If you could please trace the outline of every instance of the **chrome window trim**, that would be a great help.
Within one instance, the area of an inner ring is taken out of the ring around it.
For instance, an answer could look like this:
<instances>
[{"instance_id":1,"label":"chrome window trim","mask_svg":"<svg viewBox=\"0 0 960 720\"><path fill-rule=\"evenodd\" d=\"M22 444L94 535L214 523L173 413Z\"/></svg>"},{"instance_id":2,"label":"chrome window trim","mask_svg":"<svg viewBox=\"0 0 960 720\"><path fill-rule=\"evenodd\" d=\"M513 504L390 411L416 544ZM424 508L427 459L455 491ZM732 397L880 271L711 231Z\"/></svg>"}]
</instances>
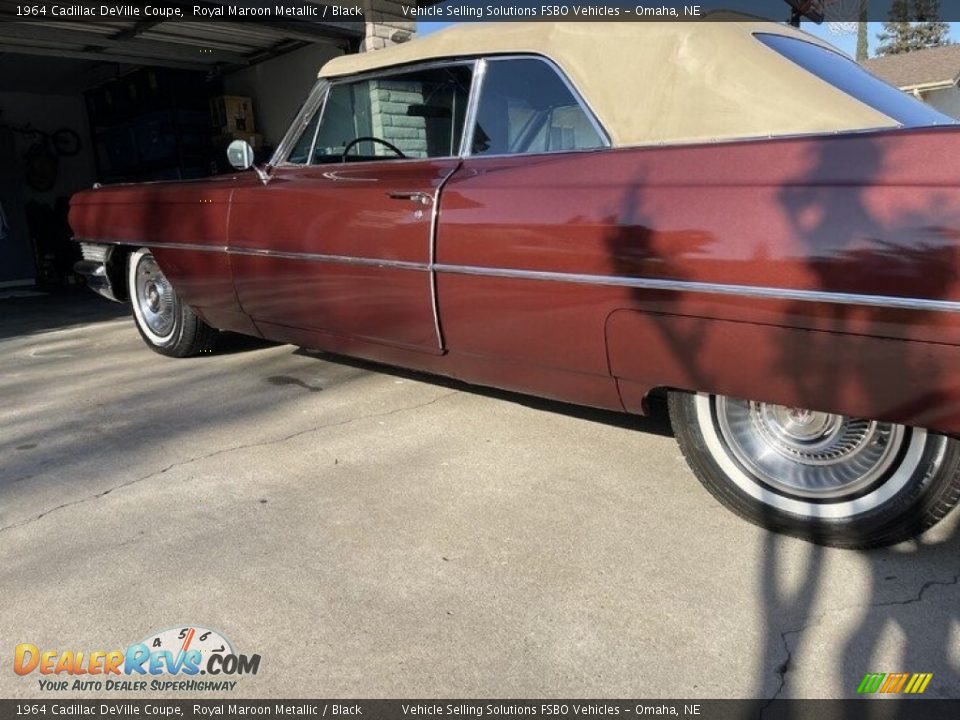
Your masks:
<instances>
[{"instance_id":1,"label":"chrome window trim","mask_svg":"<svg viewBox=\"0 0 960 720\"><path fill-rule=\"evenodd\" d=\"M731 284L611 275L599 275L434 263L420 263L376 258L275 251L267 249L145 241L109 240L75 237L73 241L112 245L142 245L150 248L177 249L265 257L387 267L409 270L515 279L523 279L665 291L680 291L718 295L867 306L923 311L960 312L960 301L927 299L901 296L889 296Z\"/></svg>"},{"instance_id":2,"label":"chrome window trim","mask_svg":"<svg viewBox=\"0 0 960 720\"><path fill-rule=\"evenodd\" d=\"M449 57L420 61L404 65L398 65L352 74L323 78L332 85L345 84L365 80L382 78L426 70L448 67L454 65L475 65L480 58L474 57Z\"/></svg>"},{"instance_id":3,"label":"chrome window trim","mask_svg":"<svg viewBox=\"0 0 960 720\"><path fill-rule=\"evenodd\" d=\"M486 58L479 58L476 62L473 81L471 87L471 91L468 101L467 113L458 156L465 158L469 156L475 134L476 120L480 94L483 86L488 64Z\"/></svg>"},{"instance_id":4,"label":"chrome window trim","mask_svg":"<svg viewBox=\"0 0 960 720\"><path fill-rule=\"evenodd\" d=\"M758 42L775 55L791 63L809 75L828 85L837 92L887 118L896 125L893 129L916 129L957 126L958 121L939 109L902 90L865 67L856 60L835 48L800 38L769 31L754 31L751 36ZM829 52L843 61L855 67L922 105L942 116L942 121L925 124L909 125L872 104L854 95L816 73L763 39L765 37L778 37L788 41L807 44ZM871 128L859 128L855 130L870 129Z\"/></svg>"},{"instance_id":5,"label":"chrome window trim","mask_svg":"<svg viewBox=\"0 0 960 720\"><path fill-rule=\"evenodd\" d=\"M307 157L307 162L303 165L312 165L318 136L319 136L319 128L324 116L332 88L332 84L327 87L325 94L319 108L316 125L315 124L313 135Z\"/></svg>"},{"instance_id":6,"label":"chrome window trim","mask_svg":"<svg viewBox=\"0 0 960 720\"><path fill-rule=\"evenodd\" d=\"M375 79L385 78L419 71L456 66L472 66L471 86L468 95L468 104L462 137L466 135L477 66L480 59L452 59L425 62L402 66L398 66L352 75L339 76L333 79L320 78L320 82L326 82L319 119L316 126L308 157L312 161L320 126L323 121L330 92L334 86ZM459 159L461 154L420 158L397 158L385 157L381 160L365 161L364 166L373 162L419 162L450 159ZM331 163L296 163L288 162L284 159L270 165L277 167L298 168L326 166ZM293 138L285 152L288 157L296 143ZM293 134L293 128L296 124L296 120L282 142L287 142L289 136ZM280 148L279 146L274 158L280 158ZM461 151L464 145L461 137ZM314 112L317 106L313 106Z\"/></svg>"},{"instance_id":7,"label":"chrome window trim","mask_svg":"<svg viewBox=\"0 0 960 720\"><path fill-rule=\"evenodd\" d=\"M555 151L540 153L470 155L472 161L501 158L544 157L611 151L685 149L730 145L740 143L749 143L840 138L852 136L863 136L903 132L904 128L897 126L880 126L851 130L749 136L712 139L687 139L675 141L662 141L562 151ZM915 131L934 132L950 132L956 130L955 126L947 125L918 127ZM278 167L298 168L307 166L290 163L281 163ZM434 160L446 160L466 159L462 156L450 156L442 158L430 158ZM402 162L404 159L396 158L390 162Z\"/></svg>"},{"instance_id":8,"label":"chrome window trim","mask_svg":"<svg viewBox=\"0 0 960 720\"><path fill-rule=\"evenodd\" d=\"M286 161L300 136L306 129L310 120L321 104L326 102L326 97L329 91L330 84L325 78L319 78L312 88L305 102L298 112L280 143L277 147L269 163L271 167L289 166L294 167L302 167L300 163L290 163Z\"/></svg>"},{"instance_id":9,"label":"chrome window trim","mask_svg":"<svg viewBox=\"0 0 960 720\"><path fill-rule=\"evenodd\" d=\"M604 148L612 148L613 144L610 136L606 129L600 121L592 107L575 86L562 69L551 59L544 56L535 56L550 65L568 88L580 105L593 125L601 140Z\"/></svg>"},{"instance_id":10,"label":"chrome window trim","mask_svg":"<svg viewBox=\"0 0 960 720\"><path fill-rule=\"evenodd\" d=\"M723 145L736 143L837 137L902 131L902 126L882 126L834 131L756 135L718 138L693 138L614 145L592 108L562 70L550 58L534 53L514 53L507 55L492 55L469 58L445 58L329 78L320 78L312 90L307 102L314 101L313 95L325 83L324 92L310 109L315 112L321 101L325 102L329 87L334 84L374 77L384 77L422 69L448 66L452 64L474 64L474 72L460 152L457 156L436 157L431 159L497 158L539 156L600 151L606 149L637 149L682 148ZM468 151L472 143L477 104L487 62L508 59L530 59L538 59L552 66L564 83L587 113L592 123L606 144L602 147L579 150L505 154L471 155ZM307 165L286 162L285 156L289 154L299 134L295 132L296 122L302 115L305 105L277 148L269 164L273 167L301 168ZM938 130L955 128L954 124L923 126L922 130ZM404 162L401 158L384 158L389 162Z\"/></svg>"},{"instance_id":11,"label":"chrome window trim","mask_svg":"<svg viewBox=\"0 0 960 720\"><path fill-rule=\"evenodd\" d=\"M352 169L359 167L365 168L387 162L392 164L401 163L423 163L441 161L460 161L460 156L437 156L425 158L413 158L409 157L403 158L385 156L381 158L374 160L365 160L361 162L350 163L332 162L311 164L283 163L275 167L290 169L309 169L313 170L342 169L346 166Z\"/></svg>"},{"instance_id":12,"label":"chrome window trim","mask_svg":"<svg viewBox=\"0 0 960 720\"><path fill-rule=\"evenodd\" d=\"M569 79L563 71L551 58L535 53L513 53L504 55L491 55L481 58L484 64L483 75L485 79L487 65L494 62L524 60L537 60L551 68L571 94L574 100L587 117L601 141L601 147L574 149L576 150L554 150L538 152L525 152L476 155L471 151L475 125L482 89L473 97L472 116L473 121L470 127L470 144L463 146L461 156L465 158L520 157L534 157L611 149L613 145L609 135L590 105Z\"/></svg>"},{"instance_id":13,"label":"chrome window trim","mask_svg":"<svg viewBox=\"0 0 960 720\"><path fill-rule=\"evenodd\" d=\"M517 158L545 159L555 157L576 155L592 153L605 152L619 148L605 147L600 147L571 150L563 150L547 151L532 153L500 153L468 156L471 162L500 159Z\"/></svg>"},{"instance_id":14,"label":"chrome window trim","mask_svg":"<svg viewBox=\"0 0 960 720\"><path fill-rule=\"evenodd\" d=\"M270 163L274 167L300 168L325 165L325 163L294 163L286 161L300 135L306 128L313 113L320 107L320 117L315 129L308 157L312 159L319 130L331 88L338 85L405 74L418 71L457 66L472 66L471 84L459 151L457 155L436 156L428 158L384 158L382 162L392 162L475 158L528 157L598 151L614 147L609 134L597 117L593 109L563 71L551 58L535 53L513 53L502 55L495 55L461 58L442 58L330 78L321 78L311 91L309 113L305 104L278 147ZM585 114L601 141L601 147L570 150L479 155L470 152L474 135L478 108L488 63L531 59L544 63L556 74ZM318 88L322 88L322 95L315 98Z\"/></svg>"},{"instance_id":15,"label":"chrome window trim","mask_svg":"<svg viewBox=\"0 0 960 720\"><path fill-rule=\"evenodd\" d=\"M703 139L689 139L649 142L619 145L611 149L616 151L625 150L686 149L719 146L741 143L751 143L818 139L822 140L852 136L888 133L900 133L904 131L903 126L877 126L857 129L758 135ZM953 126L945 125L915 128L916 131L937 131L957 129Z\"/></svg>"}]
</instances>

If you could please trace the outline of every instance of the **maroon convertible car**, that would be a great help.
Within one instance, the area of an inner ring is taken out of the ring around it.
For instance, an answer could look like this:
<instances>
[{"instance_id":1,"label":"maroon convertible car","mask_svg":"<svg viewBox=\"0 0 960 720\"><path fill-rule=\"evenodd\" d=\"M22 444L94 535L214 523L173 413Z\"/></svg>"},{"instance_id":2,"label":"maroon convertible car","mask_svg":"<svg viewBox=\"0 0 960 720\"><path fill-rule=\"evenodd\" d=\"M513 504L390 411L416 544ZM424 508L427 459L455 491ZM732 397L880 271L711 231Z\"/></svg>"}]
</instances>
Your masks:
<instances>
[{"instance_id":1,"label":"maroon convertible car","mask_svg":"<svg viewBox=\"0 0 960 720\"><path fill-rule=\"evenodd\" d=\"M789 27L740 17L723 22L466 24L393 48L329 61L269 166L252 168L249 146L230 148L238 174L191 182L99 187L75 195L69 219L86 258L78 267L95 290L131 304L142 339L156 352L182 358L211 348L218 330L229 330L595 407L643 414L654 396L667 394L674 431L693 472L721 502L752 522L827 544L860 548L901 541L935 524L960 497L960 131L950 119L877 79L824 43Z\"/></svg>"}]
</instances>

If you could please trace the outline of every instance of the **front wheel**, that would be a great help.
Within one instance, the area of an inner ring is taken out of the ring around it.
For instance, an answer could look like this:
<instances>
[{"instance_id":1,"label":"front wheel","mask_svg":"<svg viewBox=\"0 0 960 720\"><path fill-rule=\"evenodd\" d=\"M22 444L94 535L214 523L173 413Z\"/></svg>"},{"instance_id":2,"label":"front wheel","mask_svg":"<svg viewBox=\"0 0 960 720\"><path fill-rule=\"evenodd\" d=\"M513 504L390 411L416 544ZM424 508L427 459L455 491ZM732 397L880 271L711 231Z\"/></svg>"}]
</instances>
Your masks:
<instances>
[{"instance_id":1,"label":"front wheel","mask_svg":"<svg viewBox=\"0 0 960 720\"><path fill-rule=\"evenodd\" d=\"M209 351L214 345L219 332L205 323L177 296L172 286L158 266L151 252L145 247L130 254L128 265L128 288L136 325L145 343L157 353L171 357L183 358Z\"/></svg>"},{"instance_id":2,"label":"front wheel","mask_svg":"<svg viewBox=\"0 0 960 720\"><path fill-rule=\"evenodd\" d=\"M711 395L674 392L669 400L671 422L681 450L695 475L721 503L755 524L823 544L841 547L874 547L892 544L919 534L939 521L960 500L960 442L916 428L784 406Z\"/></svg>"}]
</instances>

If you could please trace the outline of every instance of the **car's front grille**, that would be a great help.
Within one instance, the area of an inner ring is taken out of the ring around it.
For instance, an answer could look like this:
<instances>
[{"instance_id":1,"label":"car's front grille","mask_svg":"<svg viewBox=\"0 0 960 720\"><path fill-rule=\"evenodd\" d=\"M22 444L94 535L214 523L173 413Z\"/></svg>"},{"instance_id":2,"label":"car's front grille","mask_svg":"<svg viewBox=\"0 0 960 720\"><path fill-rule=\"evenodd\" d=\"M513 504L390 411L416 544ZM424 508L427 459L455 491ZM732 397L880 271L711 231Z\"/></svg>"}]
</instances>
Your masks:
<instances>
[{"instance_id":1,"label":"car's front grille","mask_svg":"<svg viewBox=\"0 0 960 720\"><path fill-rule=\"evenodd\" d=\"M105 262L108 248L108 246L88 243L81 243L81 251L84 260L96 262Z\"/></svg>"}]
</instances>

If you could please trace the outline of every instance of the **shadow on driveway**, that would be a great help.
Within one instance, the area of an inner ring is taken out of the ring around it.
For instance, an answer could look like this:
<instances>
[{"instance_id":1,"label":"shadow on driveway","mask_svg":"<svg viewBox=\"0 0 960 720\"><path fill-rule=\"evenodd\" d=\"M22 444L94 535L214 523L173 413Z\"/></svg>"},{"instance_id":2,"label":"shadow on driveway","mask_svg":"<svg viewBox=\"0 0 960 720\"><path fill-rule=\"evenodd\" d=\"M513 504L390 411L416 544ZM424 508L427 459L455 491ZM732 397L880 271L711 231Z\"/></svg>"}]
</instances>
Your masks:
<instances>
[{"instance_id":1,"label":"shadow on driveway","mask_svg":"<svg viewBox=\"0 0 960 720\"><path fill-rule=\"evenodd\" d=\"M666 437L674 437L670 426L665 396L652 396L649 402L649 413L646 417L576 405L489 387L474 385L450 378L413 371L350 357L301 348L296 354L348 367L426 383L437 386L515 403L537 410L560 414L579 419ZM219 344L216 352L220 353Z\"/></svg>"},{"instance_id":2,"label":"shadow on driveway","mask_svg":"<svg viewBox=\"0 0 960 720\"><path fill-rule=\"evenodd\" d=\"M0 339L29 335L63 329L92 322L100 322L128 316L129 310L126 305L112 302L98 296L85 287L45 291L40 295L25 297L11 297L0 300Z\"/></svg>"}]
</instances>

